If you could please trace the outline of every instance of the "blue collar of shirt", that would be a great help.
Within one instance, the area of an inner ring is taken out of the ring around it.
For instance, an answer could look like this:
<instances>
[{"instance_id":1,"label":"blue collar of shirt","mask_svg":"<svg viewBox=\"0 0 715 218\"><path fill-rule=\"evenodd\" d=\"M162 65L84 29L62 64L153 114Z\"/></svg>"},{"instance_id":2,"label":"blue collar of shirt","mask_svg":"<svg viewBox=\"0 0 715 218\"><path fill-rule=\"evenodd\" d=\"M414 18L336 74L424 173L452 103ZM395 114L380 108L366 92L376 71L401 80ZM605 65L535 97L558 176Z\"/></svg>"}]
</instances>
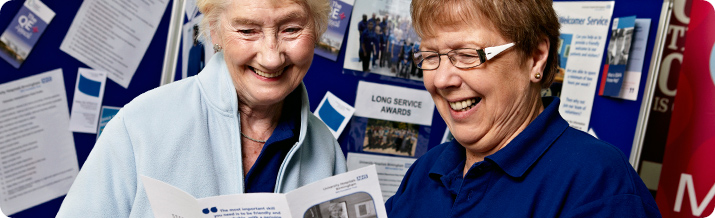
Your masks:
<instances>
[{"instance_id":1,"label":"blue collar of shirt","mask_svg":"<svg viewBox=\"0 0 715 218\"><path fill-rule=\"evenodd\" d=\"M274 130L269 138L264 145L269 146L275 144L273 143L293 138L295 135L294 131L298 117L297 119L295 116L283 116L279 123Z\"/></svg>"},{"instance_id":2,"label":"blue collar of shirt","mask_svg":"<svg viewBox=\"0 0 715 218\"><path fill-rule=\"evenodd\" d=\"M283 163L286 155L298 140L300 121L300 110L295 109L301 107L301 97L300 92L295 91L286 97L281 116L279 122L264 146L256 161L244 178L244 187L246 193L261 192L273 192L275 188L276 183L281 164Z\"/></svg>"},{"instance_id":3,"label":"blue collar of shirt","mask_svg":"<svg viewBox=\"0 0 715 218\"><path fill-rule=\"evenodd\" d=\"M486 157L485 160L495 164L511 177L518 178L524 176L530 168L568 127L568 123L560 117L558 110L560 100L556 97L544 97L542 100L545 107L543 112L506 146L502 149L495 153ZM456 140L452 140L440 155L437 162L430 170L429 175L431 179L446 185L448 181L442 181L442 177L448 175L457 169L460 173L465 161L465 148L459 144ZM448 180L452 179L444 178Z\"/></svg>"},{"instance_id":4,"label":"blue collar of shirt","mask_svg":"<svg viewBox=\"0 0 715 218\"><path fill-rule=\"evenodd\" d=\"M276 127L269 138L265 141L264 148L273 144L284 140L290 139L297 135L298 128L294 128L299 125L300 119L300 114L296 108L300 108L301 97L300 93L295 90L285 98L281 116Z\"/></svg>"}]
</instances>

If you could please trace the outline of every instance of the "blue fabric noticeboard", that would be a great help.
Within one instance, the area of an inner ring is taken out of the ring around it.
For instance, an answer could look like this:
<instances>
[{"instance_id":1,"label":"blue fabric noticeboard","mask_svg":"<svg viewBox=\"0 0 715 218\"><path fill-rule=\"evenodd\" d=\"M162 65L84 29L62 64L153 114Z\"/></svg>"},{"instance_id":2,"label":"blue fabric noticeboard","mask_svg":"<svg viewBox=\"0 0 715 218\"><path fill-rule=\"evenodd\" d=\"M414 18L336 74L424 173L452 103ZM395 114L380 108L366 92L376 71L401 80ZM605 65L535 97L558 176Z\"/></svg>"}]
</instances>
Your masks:
<instances>
[{"instance_id":1,"label":"blue fabric noticeboard","mask_svg":"<svg viewBox=\"0 0 715 218\"><path fill-rule=\"evenodd\" d=\"M18 70L0 58L0 83L4 83L33 75L42 73L62 67L68 103L67 107L71 109L71 100L74 95L74 90L78 68L87 66L59 49L60 45L83 1L56 1L46 0L42 2L53 10L56 14L26 60ZM170 15L171 10L167 9L163 14L161 22L128 88L124 88L109 79L105 89L103 105L121 107L142 93L159 86ZM60 197L11 216L12 218L21 218L54 217L59 209L64 197ZM96 140L96 134L73 133L79 166L83 165ZM0 12L0 29L5 30L22 6L24 0L13 0L4 4Z\"/></svg>"},{"instance_id":2,"label":"blue fabric noticeboard","mask_svg":"<svg viewBox=\"0 0 715 218\"><path fill-rule=\"evenodd\" d=\"M53 1L45 0L45 4L54 11L56 15L22 66L18 70L4 61L0 61L0 84L59 68L63 69L67 98L72 100L78 67L88 67L58 49L61 43L82 2L83 1ZM342 68L345 57L345 48L340 53L336 62L316 55L312 65L304 80L310 99L310 109L314 111L328 90L349 104L354 104L358 82L361 80L418 89L424 89L421 82L347 70ZM638 118L642 97L635 101L631 101L595 96L590 126L598 133L600 138L620 148L626 155L630 154ZM147 51L127 90L114 82L107 82L103 105L121 107L137 96L159 85L170 16L170 10L166 9L163 14L161 22ZM646 59L652 56L653 48L663 0L638 1L634 0L616 0L613 17L621 17L634 15L639 18L648 18L652 20L646 52ZM54 217L64 197L61 197L18 213L11 217ZM95 142L95 134L73 133L79 166L84 163ZM15 0L6 3L0 12L0 29L4 30L25 1ZM446 126L435 109L428 145L429 149L440 143ZM640 87L644 87L648 76L649 67L644 67ZM346 145L347 134L342 134L338 139L342 146ZM640 88L638 95L643 96L644 88ZM643 66L650 66L649 60ZM348 42L344 39L343 44Z\"/></svg>"}]
</instances>

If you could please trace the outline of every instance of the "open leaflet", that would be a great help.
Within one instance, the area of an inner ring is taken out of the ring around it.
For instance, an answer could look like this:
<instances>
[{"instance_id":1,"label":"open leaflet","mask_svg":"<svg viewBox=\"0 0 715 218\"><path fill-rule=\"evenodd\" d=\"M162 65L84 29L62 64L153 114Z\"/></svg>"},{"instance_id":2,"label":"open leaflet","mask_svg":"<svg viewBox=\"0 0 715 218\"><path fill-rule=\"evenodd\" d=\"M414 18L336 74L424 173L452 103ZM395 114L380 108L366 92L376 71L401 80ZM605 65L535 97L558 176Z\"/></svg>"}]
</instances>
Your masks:
<instances>
[{"instance_id":1,"label":"open leaflet","mask_svg":"<svg viewBox=\"0 0 715 218\"><path fill-rule=\"evenodd\" d=\"M252 218L289 218L293 217L314 218L387 218L375 166L372 165L314 182L285 194L273 193L257 193L226 195L197 199L182 190L161 181L144 176L141 177L155 217L190 218L197 217Z\"/></svg>"}]
</instances>

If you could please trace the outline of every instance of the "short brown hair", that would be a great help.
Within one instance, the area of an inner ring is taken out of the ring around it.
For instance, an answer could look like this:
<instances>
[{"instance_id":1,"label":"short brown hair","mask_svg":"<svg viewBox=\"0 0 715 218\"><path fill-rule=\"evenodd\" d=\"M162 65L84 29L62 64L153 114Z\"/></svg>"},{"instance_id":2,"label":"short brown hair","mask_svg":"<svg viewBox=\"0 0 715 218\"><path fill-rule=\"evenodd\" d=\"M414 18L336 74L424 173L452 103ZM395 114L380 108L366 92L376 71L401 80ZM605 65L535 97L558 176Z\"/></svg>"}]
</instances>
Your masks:
<instances>
[{"instance_id":1,"label":"short brown hair","mask_svg":"<svg viewBox=\"0 0 715 218\"><path fill-rule=\"evenodd\" d=\"M461 23L468 24L480 19L488 20L487 24L491 24L493 28L506 38L515 42L515 47L524 54L530 54L536 50L541 38L546 36L550 42L549 54L541 83L543 89L550 86L555 75L558 71L559 64L558 47L560 25L551 0L412 0L411 12L414 28L420 37L432 37L438 34L437 27Z\"/></svg>"}]
</instances>

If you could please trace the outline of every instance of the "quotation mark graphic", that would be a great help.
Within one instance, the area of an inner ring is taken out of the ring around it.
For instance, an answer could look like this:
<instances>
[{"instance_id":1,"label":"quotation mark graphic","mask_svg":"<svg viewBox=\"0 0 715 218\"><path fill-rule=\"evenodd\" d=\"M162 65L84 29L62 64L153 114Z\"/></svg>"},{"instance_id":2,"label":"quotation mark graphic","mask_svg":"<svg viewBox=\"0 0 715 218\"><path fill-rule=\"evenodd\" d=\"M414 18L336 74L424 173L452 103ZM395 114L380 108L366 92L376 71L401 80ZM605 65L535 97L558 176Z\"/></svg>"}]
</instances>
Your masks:
<instances>
[{"instance_id":1,"label":"quotation mark graphic","mask_svg":"<svg viewBox=\"0 0 715 218\"><path fill-rule=\"evenodd\" d=\"M215 213L217 212L217 208L216 207L212 207L209 209L210 208L205 208L201 211L205 214L209 214L210 212Z\"/></svg>"}]
</instances>

